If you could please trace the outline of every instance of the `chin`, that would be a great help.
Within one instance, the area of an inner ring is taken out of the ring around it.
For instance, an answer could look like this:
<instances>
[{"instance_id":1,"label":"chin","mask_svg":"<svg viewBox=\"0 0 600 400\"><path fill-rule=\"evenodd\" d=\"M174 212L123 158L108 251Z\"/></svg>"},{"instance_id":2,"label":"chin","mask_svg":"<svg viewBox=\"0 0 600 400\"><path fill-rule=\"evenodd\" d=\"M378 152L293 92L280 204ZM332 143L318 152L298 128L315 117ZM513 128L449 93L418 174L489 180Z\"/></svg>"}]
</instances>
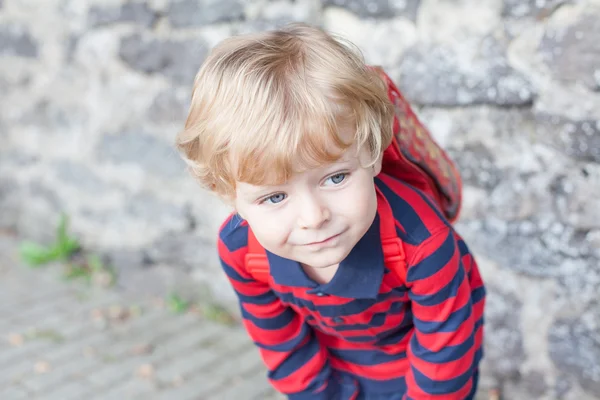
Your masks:
<instances>
[{"instance_id":1,"label":"chin","mask_svg":"<svg viewBox=\"0 0 600 400\"><path fill-rule=\"evenodd\" d=\"M338 251L327 254L317 255L309 258L304 264L309 265L314 268L323 268L338 264L344 260L350 252L341 252Z\"/></svg>"}]
</instances>

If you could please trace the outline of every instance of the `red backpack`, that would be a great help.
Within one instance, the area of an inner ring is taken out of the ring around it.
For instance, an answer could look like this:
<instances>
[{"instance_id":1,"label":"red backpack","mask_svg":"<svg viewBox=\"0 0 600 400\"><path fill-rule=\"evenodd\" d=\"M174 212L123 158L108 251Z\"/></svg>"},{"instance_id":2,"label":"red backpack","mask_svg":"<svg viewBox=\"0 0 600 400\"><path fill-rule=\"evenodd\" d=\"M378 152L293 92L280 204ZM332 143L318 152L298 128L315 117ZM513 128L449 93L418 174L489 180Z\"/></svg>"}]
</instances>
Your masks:
<instances>
[{"instance_id":1,"label":"red backpack","mask_svg":"<svg viewBox=\"0 0 600 400\"><path fill-rule=\"evenodd\" d=\"M408 103L386 73L380 67L373 67L383 80L388 88L388 95L395 108L393 126L394 138L389 147L384 151L382 167L382 173L398 179L422 191L430 196L451 223L458 219L461 203L462 182L458 170L446 153L435 141L428 130L418 119ZM397 235L391 208L387 202L378 202L378 211L381 223L380 227L385 264L405 282L406 268L403 245ZM250 228L248 234L248 252L245 258L246 269L256 280L268 283L270 275L268 262L265 250L256 239Z\"/></svg>"}]
</instances>

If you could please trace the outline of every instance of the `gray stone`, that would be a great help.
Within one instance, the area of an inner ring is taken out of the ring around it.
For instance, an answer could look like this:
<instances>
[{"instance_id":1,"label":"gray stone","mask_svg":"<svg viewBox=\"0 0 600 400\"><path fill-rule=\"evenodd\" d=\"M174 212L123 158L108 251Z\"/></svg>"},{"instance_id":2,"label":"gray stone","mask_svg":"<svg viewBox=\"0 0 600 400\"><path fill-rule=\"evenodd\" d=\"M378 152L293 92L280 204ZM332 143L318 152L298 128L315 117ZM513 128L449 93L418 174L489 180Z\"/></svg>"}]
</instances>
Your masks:
<instances>
[{"instance_id":1,"label":"gray stone","mask_svg":"<svg viewBox=\"0 0 600 400\"><path fill-rule=\"evenodd\" d=\"M530 371L522 376L522 385L531 398L538 399L543 398L549 389L549 387L546 381L544 374L538 371Z\"/></svg>"},{"instance_id":2,"label":"gray stone","mask_svg":"<svg viewBox=\"0 0 600 400\"><path fill-rule=\"evenodd\" d=\"M101 223L103 228L108 232L118 232L133 225L142 223L148 230L160 235L166 232L180 232L187 229L187 214L185 209L175 204L170 203L158 198L152 192L142 192L128 197L126 204L120 207L98 209L86 208L82 210L82 215L95 222ZM142 258L143 264L149 264L150 260L146 256L147 252L142 252ZM128 246L129 244L126 238L122 238L122 244ZM138 237L134 242L139 243ZM139 259L138 255L137 257L131 259Z\"/></svg>"},{"instance_id":3,"label":"gray stone","mask_svg":"<svg viewBox=\"0 0 600 400\"><path fill-rule=\"evenodd\" d=\"M51 188L47 185L40 181L32 181L29 185L28 189L28 193L31 197L28 201L37 202L44 202L49 206L51 210L56 211L56 217L61 210L62 202L57 192L56 188Z\"/></svg>"},{"instance_id":4,"label":"gray stone","mask_svg":"<svg viewBox=\"0 0 600 400\"><path fill-rule=\"evenodd\" d=\"M118 271L124 271L144 267L152 263L151 262L145 252L146 251L135 248L121 248L119 249L111 249L109 254L107 255L108 263Z\"/></svg>"},{"instance_id":5,"label":"gray stone","mask_svg":"<svg viewBox=\"0 0 600 400\"><path fill-rule=\"evenodd\" d=\"M570 25L548 28L538 47L543 59L557 80L572 82L582 82L592 89L596 90L600 88L600 40L600 25L598 21L600 17L600 7L590 7L588 11L584 13Z\"/></svg>"},{"instance_id":6,"label":"gray stone","mask_svg":"<svg viewBox=\"0 0 600 400\"><path fill-rule=\"evenodd\" d=\"M261 18L243 22L232 27L231 35L238 35L261 32L275 30L281 28L290 23L295 21L290 18L285 18L269 19Z\"/></svg>"},{"instance_id":7,"label":"gray stone","mask_svg":"<svg viewBox=\"0 0 600 400\"><path fill-rule=\"evenodd\" d=\"M148 259L153 263L163 263L171 265L176 265L189 271L206 261L206 252L215 252L211 242L191 232L183 232L175 234L169 234L156 240L147 250Z\"/></svg>"},{"instance_id":8,"label":"gray stone","mask_svg":"<svg viewBox=\"0 0 600 400\"><path fill-rule=\"evenodd\" d=\"M158 224L172 226L183 230L187 225L187 213L183 208L159 199L150 193L140 193L130 198L124 209L125 214L133 218Z\"/></svg>"},{"instance_id":9,"label":"gray stone","mask_svg":"<svg viewBox=\"0 0 600 400\"><path fill-rule=\"evenodd\" d=\"M570 0L542 0L544 1L536 0L504 0L502 15L506 17L514 17L518 18L523 17L535 17L539 18L546 17L559 7L562 5L573 2Z\"/></svg>"},{"instance_id":10,"label":"gray stone","mask_svg":"<svg viewBox=\"0 0 600 400\"><path fill-rule=\"evenodd\" d=\"M585 232L596 229L600 229L600 203L598 200L600 197L600 187L593 184L600 181L600 166L591 164L586 167L583 167L579 170L570 171L558 178L553 185L553 198L556 210L561 221L583 232ZM585 242L585 236L580 239Z\"/></svg>"},{"instance_id":11,"label":"gray stone","mask_svg":"<svg viewBox=\"0 0 600 400\"><path fill-rule=\"evenodd\" d=\"M502 178L502 172L496 165L494 157L490 150L480 143L472 143L459 150L451 149L448 152L452 159L455 160L460 172L464 183L491 190L499 183Z\"/></svg>"},{"instance_id":12,"label":"gray stone","mask_svg":"<svg viewBox=\"0 0 600 400\"><path fill-rule=\"evenodd\" d=\"M360 17L367 18L392 18L398 16L404 16L415 22L421 0L324 0L323 3L326 6L335 6L342 7L356 14Z\"/></svg>"},{"instance_id":13,"label":"gray stone","mask_svg":"<svg viewBox=\"0 0 600 400\"><path fill-rule=\"evenodd\" d=\"M141 35L137 33L122 38L120 46L119 55L123 61L133 68L147 74L163 74L178 84L188 85L192 83L197 71L208 52L208 46L200 39L164 40Z\"/></svg>"},{"instance_id":14,"label":"gray stone","mask_svg":"<svg viewBox=\"0 0 600 400\"><path fill-rule=\"evenodd\" d=\"M0 151L0 160L2 160L2 164L0 164L0 168L10 168L23 167L30 166L39 160L39 154L32 154L23 152L17 149L10 149L12 150Z\"/></svg>"},{"instance_id":15,"label":"gray stone","mask_svg":"<svg viewBox=\"0 0 600 400\"><path fill-rule=\"evenodd\" d=\"M69 63L73 62L75 54L76 51L79 44L80 38L80 36L76 34L72 34L68 36L67 43L66 42L64 56L65 62Z\"/></svg>"},{"instance_id":16,"label":"gray stone","mask_svg":"<svg viewBox=\"0 0 600 400\"><path fill-rule=\"evenodd\" d=\"M63 160L56 163L54 167L58 178L61 182L75 187L89 194L99 194L108 190L106 183L101 180L90 168L81 162L77 162L69 160Z\"/></svg>"},{"instance_id":17,"label":"gray stone","mask_svg":"<svg viewBox=\"0 0 600 400\"><path fill-rule=\"evenodd\" d=\"M21 202L19 198L20 187L16 181L10 178L0 176L0 211L0 227L7 229L12 229L16 227L18 217L21 211Z\"/></svg>"},{"instance_id":18,"label":"gray stone","mask_svg":"<svg viewBox=\"0 0 600 400\"><path fill-rule=\"evenodd\" d=\"M74 104L67 106L54 101L50 98L42 97L27 111L19 118L19 122L27 126L33 126L40 127L40 134L46 134L50 129L58 134L65 136L69 134L69 129L76 127L79 128L83 126L88 117L89 110L85 108L83 104Z\"/></svg>"},{"instance_id":19,"label":"gray stone","mask_svg":"<svg viewBox=\"0 0 600 400\"><path fill-rule=\"evenodd\" d=\"M562 399L566 397L566 396L573 387L573 382L571 382L573 378L563 373L559 374L553 389L554 391L555 398Z\"/></svg>"},{"instance_id":20,"label":"gray stone","mask_svg":"<svg viewBox=\"0 0 600 400\"><path fill-rule=\"evenodd\" d=\"M600 120L587 119L581 120L574 120L557 115L550 115L544 112L538 112L535 116L537 126L536 129L541 140L552 145L559 151L579 161L588 161L600 163Z\"/></svg>"},{"instance_id":21,"label":"gray stone","mask_svg":"<svg viewBox=\"0 0 600 400\"><path fill-rule=\"evenodd\" d=\"M167 17L170 23L174 27L179 28L197 26L203 26L216 23L238 21L242 19L244 14L244 8L241 0L179 0L170 3L167 13Z\"/></svg>"},{"instance_id":22,"label":"gray stone","mask_svg":"<svg viewBox=\"0 0 600 400\"><path fill-rule=\"evenodd\" d=\"M587 311L575 318L557 320L550 329L549 336L550 356L557 368L566 374L575 376L582 387L591 395L600 396L600 369L598 365L600 358L600 338L597 334L600 330L600 304L595 303L590 305Z\"/></svg>"},{"instance_id":23,"label":"gray stone","mask_svg":"<svg viewBox=\"0 0 600 400\"><path fill-rule=\"evenodd\" d=\"M130 163L137 164L148 173L168 179L183 176L185 172L185 163L176 152L173 145L154 136L142 133L124 132L126 133L111 135L104 135L101 140L96 150L98 157L102 160L115 163Z\"/></svg>"},{"instance_id":24,"label":"gray stone","mask_svg":"<svg viewBox=\"0 0 600 400\"><path fill-rule=\"evenodd\" d=\"M499 386L501 387L501 399L520 400L522 399L533 400L548 398L557 399L564 399L561 397L557 398L550 395L551 393L549 388L546 388L543 378L543 376L539 376L542 380L539 382L533 382L532 379L538 378L537 374L533 374L531 377L527 375L510 380L503 381ZM476 400L488 400L492 397L487 393L482 392L480 396L476 397ZM540 392L538 391L543 388L546 390L540 394L533 394Z\"/></svg>"},{"instance_id":25,"label":"gray stone","mask_svg":"<svg viewBox=\"0 0 600 400\"><path fill-rule=\"evenodd\" d=\"M504 50L499 49L499 44L488 37L482 44L481 58L467 62L458 59L456 50L442 45L428 45L418 44L407 50L401 63L399 85L409 99L419 104L436 106L452 106L486 104L505 106L521 106L531 104L536 93L532 85L526 77L508 65L505 57Z\"/></svg>"},{"instance_id":26,"label":"gray stone","mask_svg":"<svg viewBox=\"0 0 600 400\"><path fill-rule=\"evenodd\" d=\"M61 212L69 213L68 205L60 195L61 194L59 188L51 186L40 180L33 180L29 184L20 186L13 194L13 200L16 204L13 203L15 213L14 218L14 228L22 235L32 240L47 243L55 239L55 231L59 221Z\"/></svg>"},{"instance_id":27,"label":"gray stone","mask_svg":"<svg viewBox=\"0 0 600 400\"><path fill-rule=\"evenodd\" d=\"M8 23L0 26L0 55L18 56L28 58L36 58L38 55L38 42L31 36L26 27L20 24Z\"/></svg>"},{"instance_id":28,"label":"gray stone","mask_svg":"<svg viewBox=\"0 0 600 400\"><path fill-rule=\"evenodd\" d=\"M157 123L173 123L182 126L185 120L189 106L190 101L187 92L186 93L172 89L167 89L157 95L149 109L147 115L150 121Z\"/></svg>"},{"instance_id":29,"label":"gray stone","mask_svg":"<svg viewBox=\"0 0 600 400\"><path fill-rule=\"evenodd\" d=\"M488 296L486 302L486 332L493 332L493 335L486 335L486 352L484 360L491 370L495 378L505 380L513 379L519 375L519 367L525 358L522 335L517 322L520 318L522 304L513 296L503 292L502 289L488 284L487 290Z\"/></svg>"},{"instance_id":30,"label":"gray stone","mask_svg":"<svg viewBox=\"0 0 600 400\"><path fill-rule=\"evenodd\" d=\"M470 244L505 268L533 277L556 278L562 276L562 267L567 259L576 258L579 254L579 244L573 243L571 239L574 233L573 229L556 222L548 227L544 223L534 220L512 221L508 222L493 218L487 218L481 221L466 222L462 225L468 234ZM514 249L523 249L518 252Z\"/></svg>"},{"instance_id":31,"label":"gray stone","mask_svg":"<svg viewBox=\"0 0 600 400\"><path fill-rule=\"evenodd\" d=\"M128 2L118 7L104 7L94 6L89 10L88 17L88 23L93 27L103 26L118 23L135 23L146 27L150 27L155 23L158 18L158 14L146 3Z\"/></svg>"}]
</instances>

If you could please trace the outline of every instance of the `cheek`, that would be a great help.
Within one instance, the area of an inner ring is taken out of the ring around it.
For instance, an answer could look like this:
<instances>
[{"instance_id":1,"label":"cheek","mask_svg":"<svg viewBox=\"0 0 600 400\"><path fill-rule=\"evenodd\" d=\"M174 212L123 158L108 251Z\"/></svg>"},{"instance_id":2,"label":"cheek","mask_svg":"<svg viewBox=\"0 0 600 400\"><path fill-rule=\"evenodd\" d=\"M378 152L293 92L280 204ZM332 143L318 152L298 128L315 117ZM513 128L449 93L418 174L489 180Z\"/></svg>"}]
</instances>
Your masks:
<instances>
[{"instance_id":1,"label":"cheek","mask_svg":"<svg viewBox=\"0 0 600 400\"><path fill-rule=\"evenodd\" d=\"M290 233L289 224L275 212L249 212L248 215L247 221L258 240L267 250L272 251L279 247L285 243Z\"/></svg>"},{"instance_id":2,"label":"cheek","mask_svg":"<svg viewBox=\"0 0 600 400\"><path fill-rule=\"evenodd\" d=\"M349 190L340 192L340 196L333 201L332 206L339 211L338 212L350 217L363 218L372 213L377 208L376 199L376 194L373 181L372 180L364 179L364 180L348 188Z\"/></svg>"}]
</instances>

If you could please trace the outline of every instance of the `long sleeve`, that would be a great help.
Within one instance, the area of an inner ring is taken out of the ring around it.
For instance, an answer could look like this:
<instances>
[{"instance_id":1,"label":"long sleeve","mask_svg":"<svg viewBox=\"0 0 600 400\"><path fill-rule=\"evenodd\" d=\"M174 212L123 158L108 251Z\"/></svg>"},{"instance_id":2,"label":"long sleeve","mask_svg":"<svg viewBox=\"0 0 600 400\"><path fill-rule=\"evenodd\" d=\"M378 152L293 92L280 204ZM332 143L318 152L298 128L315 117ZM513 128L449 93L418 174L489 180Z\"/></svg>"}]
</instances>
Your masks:
<instances>
[{"instance_id":1,"label":"long sleeve","mask_svg":"<svg viewBox=\"0 0 600 400\"><path fill-rule=\"evenodd\" d=\"M218 245L219 254L222 266L238 297L244 325L249 335L258 347L262 358L267 367L269 380L276 390L287 395L290 400L338 400L352 400L356 395L356 388L339 383L332 375L327 349L319 343L314 331L294 310L282 303L267 284L254 280L244 268L243 247L232 245L227 246L222 235Z\"/></svg>"},{"instance_id":2,"label":"long sleeve","mask_svg":"<svg viewBox=\"0 0 600 400\"><path fill-rule=\"evenodd\" d=\"M479 277L475 263L464 243L451 227L445 227L435 233L418 247L408 263L407 281L415 329L407 350L410 366L410 370L406 377L407 389L405 400L464 400L472 390L472 381L477 355L476 331L479 327L479 309L483 306L473 304L470 276L471 269Z\"/></svg>"}]
</instances>

